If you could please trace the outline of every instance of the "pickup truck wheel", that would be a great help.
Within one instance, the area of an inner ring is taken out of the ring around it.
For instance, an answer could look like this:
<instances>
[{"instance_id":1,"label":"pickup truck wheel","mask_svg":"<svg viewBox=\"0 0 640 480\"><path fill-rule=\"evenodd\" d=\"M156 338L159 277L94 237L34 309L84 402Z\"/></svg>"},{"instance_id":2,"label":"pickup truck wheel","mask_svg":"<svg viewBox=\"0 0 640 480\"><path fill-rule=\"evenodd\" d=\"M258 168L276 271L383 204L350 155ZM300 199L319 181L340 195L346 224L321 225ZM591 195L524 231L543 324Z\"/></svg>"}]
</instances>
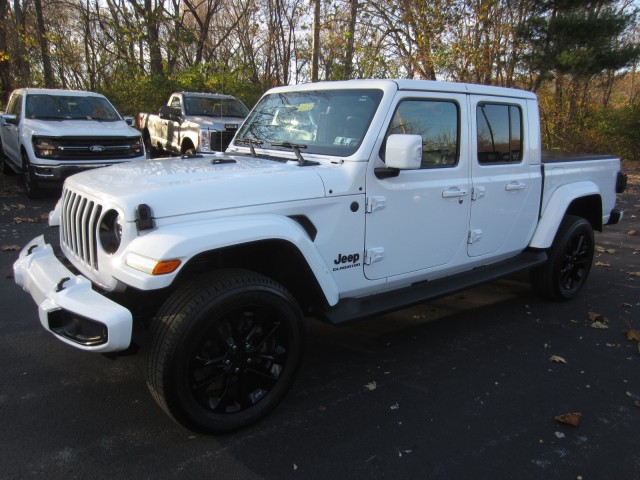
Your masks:
<instances>
[{"instance_id":1,"label":"pickup truck wheel","mask_svg":"<svg viewBox=\"0 0 640 480\"><path fill-rule=\"evenodd\" d=\"M4 152L3 149L1 139L0 142L0 162L2 165L2 171L3 175L12 175L15 173L11 167L9 166L7 157Z\"/></svg>"},{"instance_id":2,"label":"pickup truck wheel","mask_svg":"<svg viewBox=\"0 0 640 480\"><path fill-rule=\"evenodd\" d=\"M41 194L41 190L38 185L37 181L30 166L30 162L26 152L22 152L23 185L24 185L27 197L31 199L39 198Z\"/></svg>"},{"instance_id":3,"label":"pickup truck wheel","mask_svg":"<svg viewBox=\"0 0 640 480\"><path fill-rule=\"evenodd\" d=\"M146 360L147 385L159 405L177 422L191 429L206 432L230 431L252 423L268 413L282 400L292 383L301 360L303 348L303 316L297 304L289 292L275 281L256 273L243 270L222 270L184 285L171 295L153 320L150 345Z\"/></svg>"},{"instance_id":4,"label":"pickup truck wheel","mask_svg":"<svg viewBox=\"0 0 640 480\"><path fill-rule=\"evenodd\" d=\"M549 252L549 258L546 264L531 270L530 278L532 286L537 293L546 298L554 300L568 300L576 296L586 281L591 268L594 254L594 235L591 225L586 219L575 216L567 215L561 224Z\"/></svg>"}]
</instances>

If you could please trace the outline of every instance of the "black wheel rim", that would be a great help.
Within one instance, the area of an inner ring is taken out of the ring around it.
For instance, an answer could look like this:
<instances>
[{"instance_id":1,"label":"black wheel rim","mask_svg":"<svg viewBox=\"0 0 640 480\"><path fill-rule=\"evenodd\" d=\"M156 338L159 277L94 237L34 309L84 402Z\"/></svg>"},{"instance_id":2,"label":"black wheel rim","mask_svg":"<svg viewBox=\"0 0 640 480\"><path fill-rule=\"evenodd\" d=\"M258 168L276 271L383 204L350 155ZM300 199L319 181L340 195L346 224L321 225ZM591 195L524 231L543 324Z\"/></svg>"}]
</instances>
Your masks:
<instances>
[{"instance_id":1,"label":"black wheel rim","mask_svg":"<svg viewBox=\"0 0 640 480\"><path fill-rule=\"evenodd\" d=\"M568 293L577 290L584 283L591 265L592 257L592 250L591 239L584 233L576 233L570 240L567 245L561 267L559 276L561 289Z\"/></svg>"},{"instance_id":2,"label":"black wheel rim","mask_svg":"<svg viewBox=\"0 0 640 480\"><path fill-rule=\"evenodd\" d=\"M273 310L261 306L245 307L228 312L213 323L199 339L189 358L188 365L189 388L193 396L200 406L215 414L231 414L247 410L265 398L276 386L283 373L289 354L289 337L286 325Z\"/></svg>"}]
</instances>

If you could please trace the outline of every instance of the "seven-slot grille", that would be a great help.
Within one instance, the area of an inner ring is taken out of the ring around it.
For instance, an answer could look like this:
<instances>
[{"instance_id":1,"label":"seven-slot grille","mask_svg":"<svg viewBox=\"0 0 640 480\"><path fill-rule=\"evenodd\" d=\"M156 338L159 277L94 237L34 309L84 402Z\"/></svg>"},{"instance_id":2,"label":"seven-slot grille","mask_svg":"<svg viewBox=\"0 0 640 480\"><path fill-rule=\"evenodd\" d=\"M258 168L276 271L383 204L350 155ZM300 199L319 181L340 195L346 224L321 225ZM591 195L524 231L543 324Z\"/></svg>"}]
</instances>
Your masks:
<instances>
[{"instance_id":1,"label":"seven-slot grille","mask_svg":"<svg viewBox=\"0 0 640 480\"><path fill-rule=\"evenodd\" d=\"M103 209L101 205L84 197L78 193L65 189L62 194L61 205L61 225L60 240L70 254L77 260L81 262L87 267L94 270L98 270L97 248L97 234L101 213Z\"/></svg>"}]
</instances>

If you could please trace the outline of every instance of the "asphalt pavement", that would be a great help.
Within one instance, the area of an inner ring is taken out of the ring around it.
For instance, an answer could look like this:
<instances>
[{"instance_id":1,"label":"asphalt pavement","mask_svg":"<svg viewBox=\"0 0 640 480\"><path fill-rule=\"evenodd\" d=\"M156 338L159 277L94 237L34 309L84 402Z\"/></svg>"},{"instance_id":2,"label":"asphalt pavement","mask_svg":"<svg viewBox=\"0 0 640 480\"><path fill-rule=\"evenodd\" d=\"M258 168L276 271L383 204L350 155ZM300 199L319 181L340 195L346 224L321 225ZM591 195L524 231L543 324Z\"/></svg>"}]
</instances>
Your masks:
<instances>
[{"instance_id":1,"label":"asphalt pavement","mask_svg":"<svg viewBox=\"0 0 640 480\"><path fill-rule=\"evenodd\" d=\"M640 189L640 170L636 168L626 193L619 198L626 219L596 235L598 250L590 278L579 297L569 302L551 303L533 296L524 276L512 277L424 305L341 328L309 321L306 355L297 380L282 404L263 421L235 433L211 436L196 434L172 422L153 401L145 385L142 354L114 359L75 350L58 341L40 326L34 302L14 283L11 268L21 246L39 233L55 239L57 233L44 222L57 196L28 201L17 184L17 177L0 176L0 447L0 477L4 479L108 479L537 479L640 479L640 345L633 332L640 334L640 233ZM555 419L571 412L579 422L574 426Z\"/></svg>"}]
</instances>

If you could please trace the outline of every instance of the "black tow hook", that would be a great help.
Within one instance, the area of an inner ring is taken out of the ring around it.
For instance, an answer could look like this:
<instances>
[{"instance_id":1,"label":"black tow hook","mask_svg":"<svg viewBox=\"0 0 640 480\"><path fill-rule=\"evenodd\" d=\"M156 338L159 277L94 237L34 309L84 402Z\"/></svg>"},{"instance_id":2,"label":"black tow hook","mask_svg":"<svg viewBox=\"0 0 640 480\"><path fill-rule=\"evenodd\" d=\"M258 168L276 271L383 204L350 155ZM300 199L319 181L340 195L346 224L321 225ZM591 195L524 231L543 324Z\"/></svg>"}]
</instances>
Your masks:
<instances>
[{"instance_id":1,"label":"black tow hook","mask_svg":"<svg viewBox=\"0 0 640 480\"><path fill-rule=\"evenodd\" d=\"M65 287L64 288L64 283L69 280L70 280L70 277L64 277L58 282L55 288L55 291L58 292L62 291Z\"/></svg>"}]
</instances>

